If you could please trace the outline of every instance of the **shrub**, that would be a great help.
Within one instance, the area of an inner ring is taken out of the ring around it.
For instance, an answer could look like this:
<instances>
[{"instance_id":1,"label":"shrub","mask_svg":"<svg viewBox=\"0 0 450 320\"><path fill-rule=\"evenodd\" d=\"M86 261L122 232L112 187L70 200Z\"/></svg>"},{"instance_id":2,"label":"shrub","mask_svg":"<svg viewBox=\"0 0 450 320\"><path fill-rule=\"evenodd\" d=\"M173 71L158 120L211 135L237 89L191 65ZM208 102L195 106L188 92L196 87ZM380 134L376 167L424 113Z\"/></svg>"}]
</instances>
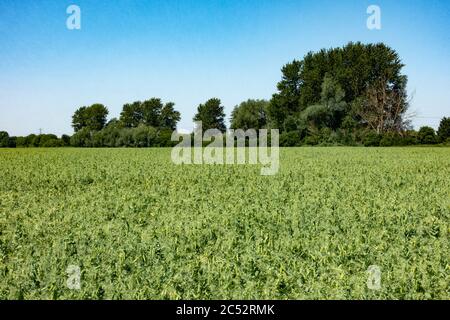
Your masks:
<instances>
[{"instance_id":1,"label":"shrub","mask_svg":"<svg viewBox=\"0 0 450 320\"><path fill-rule=\"evenodd\" d=\"M293 131L289 132L285 132L281 133L279 139L279 143L281 147L287 147L300 146L301 144L301 137L299 132L297 131Z\"/></svg>"},{"instance_id":2,"label":"shrub","mask_svg":"<svg viewBox=\"0 0 450 320\"><path fill-rule=\"evenodd\" d=\"M319 144L319 137L314 135L310 135L312 136L307 136L304 141L306 145L315 145Z\"/></svg>"},{"instance_id":3,"label":"shrub","mask_svg":"<svg viewBox=\"0 0 450 320\"><path fill-rule=\"evenodd\" d=\"M364 146L369 147L371 147L380 146L380 142L382 138L382 136L373 131L369 131L371 132L366 133L364 137L363 138L363 142Z\"/></svg>"},{"instance_id":4,"label":"shrub","mask_svg":"<svg viewBox=\"0 0 450 320\"><path fill-rule=\"evenodd\" d=\"M82 128L71 137L70 142L71 146L78 147L91 147L92 145L92 140L91 142L92 135L91 131L87 128Z\"/></svg>"},{"instance_id":5,"label":"shrub","mask_svg":"<svg viewBox=\"0 0 450 320\"><path fill-rule=\"evenodd\" d=\"M62 147L64 146L64 142L62 140L58 139L49 139L51 140L46 140L46 141L42 143L41 147Z\"/></svg>"},{"instance_id":6,"label":"shrub","mask_svg":"<svg viewBox=\"0 0 450 320\"><path fill-rule=\"evenodd\" d=\"M421 144L434 144L438 141L436 141L436 136L435 131L433 128L426 126L422 127L421 127L418 133L418 139Z\"/></svg>"}]
</instances>

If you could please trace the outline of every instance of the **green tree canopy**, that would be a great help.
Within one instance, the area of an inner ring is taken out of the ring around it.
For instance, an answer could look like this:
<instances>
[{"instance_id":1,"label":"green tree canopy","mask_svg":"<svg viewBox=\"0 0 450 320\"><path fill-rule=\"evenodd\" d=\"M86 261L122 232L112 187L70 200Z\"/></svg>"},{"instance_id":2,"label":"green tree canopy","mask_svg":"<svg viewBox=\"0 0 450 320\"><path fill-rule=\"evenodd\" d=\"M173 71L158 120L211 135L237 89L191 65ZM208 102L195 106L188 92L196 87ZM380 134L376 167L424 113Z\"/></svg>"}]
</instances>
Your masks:
<instances>
[{"instance_id":1,"label":"green tree canopy","mask_svg":"<svg viewBox=\"0 0 450 320\"><path fill-rule=\"evenodd\" d=\"M9 134L5 131L0 131L0 147L2 147L4 148L9 146L10 144L9 138Z\"/></svg>"},{"instance_id":2,"label":"green tree canopy","mask_svg":"<svg viewBox=\"0 0 450 320\"><path fill-rule=\"evenodd\" d=\"M222 132L226 132L226 128L224 120L225 116L224 112L224 108L221 104L220 99L212 98L205 102L205 103L198 106L197 112L193 119L195 121L201 121L203 130L213 129L217 129Z\"/></svg>"},{"instance_id":3,"label":"green tree canopy","mask_svg":"<svg viewBox=\"0 0 450 320\"><path fill-rule=\"evenodd\" d=\"M327 127L335 130L340 127L343 118L347 108L347 103L344 101L345 93L337 81L327 74L323 80L322 87L321 98L320 103L308 107L299 115L303 122L318 128Z\"/></svg>"},{"instance_id":4,"label":"green tree canopy","mask_svg":"<svg viewBox=\"0 0 450 320\"><path fill-rule=\"evenodd\" d=\"M149 126L162 129L169 129L174 130L181 117L180 113L174 109L175 103L170 102L163 104L160 98L152 98L143 102L139 101L134 102L131 104L124 104L120 117L120 121L124 127L131 128L135 128L141 125Z\"/></svg>"},{"instance_id":5,"label":"green tree canopy","mask_svg":"<svg viewBox=\"0 0 450 320\"><path fill-rule=\"evenodd\" d=\"M160 118L159 121L160 127L166 129L175 130L178 122L180 121L181 117L181 116L180 112L176 111L174 108L175 104L171 102L165 104L161 111L159 118Z\"/></svg>"},{"instance_id":6,"label":"green tree canopy","mask_svg":"<svg viewBox=\"0 0 450 320\"><path fill-rule=\"evenodd\" d=\"M401 73L403 65L398 55L394 50L383 44L363 44L358 42L349 44L341 48L323 49L316 53L310 52L300 61L296 60L282 67L282 78L277 86L278 92L273 95L268 110L270 125L285 130L286 126L285 121L290 117L299 117L300 113L310 106L321 115L326 108L317 107L317 105L340 108L339 104L344 102L349 106L356 101L366 99L369 88L379 88L378 84L382 78L385 92L395 92L395 97L401 99L400 115L391 115L389 122L396 116L401 118L405 113L407 105L406 98L406 91L407 77ZM352 115L361 125L366 126L366 122L357 114L351 114L351 109L344 108L335 114L329 126L333 129L339 126L342 119L348 115ZM391 103L386 109L393 112ZM329 88L329 92L324 92L324 85ZM404 124L401 120L396 124ZM337 105L336 99L340 101Z\"/></svg>"},{"instance_id":7,"label":"green tree canopy","mask_svg":"<svg viewBox=\"0 0 450 320\"><path fill-rule=\"evenodd\" d=\"M244 102L243 102L234 108L231 115L231 128L234 129L244 129L242 130L253 129L258 130L265 127L267 122L267 118L266 113L267 113L268 101L264 100L254 100L250 99Z\"/></svg>"},{"instance_id":8,"label":"green tree canopy","mask_svg":"<svg viewBox=\"0 0 450 320\"><path fill-rule=\"evenodd\" d=\"M423 144L432 144L436 143L436 136L435 131L433 128L426 126L422 126L424 127L421 127L418 133L418 138L420 143Z\"/></svg>"},{"instance_id":9,"label":"green tree canopy","mask_svg":"<svg viewBox=\"0 0 450 320\"><path fill-rule=\"evenodd\" d=\"M137 127L143 120L143 115L140 101L137 101L130 104L128 103L123 106L123 109L120 115L120 120L125 127Z\"/></svg>"},{"instance_id":10,"label":"green tree canopy","mask_svg":"<svg viewBox=\"0 0 450 320\"><path fill-rule=\"evenodd\" d=\"M440 141L445 142L446 140L450 138L450 117L444 117L440 122L440 124L437 133L440 140Z\"/></svg>"},{"instance_id":11,"label":"green tree canopy","mask_svg":"<svg viewBox=\"0 0 450 320\"><path fill-rule=\"evenodd\" d=\"M108 114L108 109L104 105L100 104L94 104L89 107L84 106L75 111L74 115L72 117L72 126L75 132L77 132L83 128L87 128L88 130L97 131L101 130L105 125L107 120L106 118Z\"/></svg>"}]
</instances>

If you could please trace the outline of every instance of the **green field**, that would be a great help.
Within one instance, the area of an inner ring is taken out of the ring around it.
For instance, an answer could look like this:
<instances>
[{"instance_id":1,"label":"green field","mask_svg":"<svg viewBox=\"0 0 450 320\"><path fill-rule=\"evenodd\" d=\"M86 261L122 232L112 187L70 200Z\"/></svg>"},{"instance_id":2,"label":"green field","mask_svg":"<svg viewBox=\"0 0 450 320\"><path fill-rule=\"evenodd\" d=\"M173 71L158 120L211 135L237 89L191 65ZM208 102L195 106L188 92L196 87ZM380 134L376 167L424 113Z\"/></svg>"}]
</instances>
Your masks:
<instances>
[{"instance_id":1,"label":"green field","mask_svg":"<svg viewBox=\"0 0 450 320\"><path fill-rule=\"evenodd\" d=\"M170 159L170 149L0 149L0 299L51 299L123 299L127 298L148 299L388 299L450 299L450 148L338 148L303 148L281 149L279 174L272 176L260 176L260 165L173 165ZM77 264L81 270L81 290L71 290L66 285L67 278L66 267ZM381 267L381 290L367 288L368 268L371 264Z\"/></svg>"}]
</instances>

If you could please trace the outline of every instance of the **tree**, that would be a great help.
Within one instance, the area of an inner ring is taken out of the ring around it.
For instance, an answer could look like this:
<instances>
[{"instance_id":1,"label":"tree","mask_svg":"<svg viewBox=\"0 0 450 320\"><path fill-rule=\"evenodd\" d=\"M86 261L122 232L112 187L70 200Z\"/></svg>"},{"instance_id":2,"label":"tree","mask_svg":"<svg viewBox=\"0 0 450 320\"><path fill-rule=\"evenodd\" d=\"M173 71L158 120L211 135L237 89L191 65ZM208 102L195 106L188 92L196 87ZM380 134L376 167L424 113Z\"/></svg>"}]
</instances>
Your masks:
<instances>
[{"instance_id":1,"label":"tree","mask_svg":"<svg viewBox=\"0 0 450 320\"><path fill-rule=\"evenodd\" d=\"M10 143L10 138L8 133L4 131L0 131L0 148L4 148L9 147Z\"/></svg>"},{"instance_id":2,"label":"tree","mask_svg":"<svg viewBox=\"0 0 450 320\"><path fill-rule=\"evenodd\" d=\"M226 127L224 121L225 114L224 113L224 108L221 104L220 99L212 98L205 103L198 106L197 113L192 120L197 121L201 121L203 130L213 129L217 129L222 132L226 132Z\"/></svg>"},{"instance_id":3,"label":"tree","mask_svg":"<svg viewBox=\"0 0 450 320\"><path fill-rule=\"evenodd\" d=\"M345 113L347 105L345 101L344 102L345 93L338 83L331 76L326 75L322 84L321 100L320 104L316 104L308 107L301 114L301 119L305 122L317 128L327 127L335 130L341 126L341 123Z\"/></svg>"},{"instance_id":4,"label":"tree","mask_svg":"<svg viewBox=\"0 0 450 320\"><path fill-rule=\"evenodd\" d=\"M437 133L438 136L440 141L443 142L450 138L450 117L444 117L440 122L440 124Z\"/></svg>"},{"instance_id":5,"label":"tree","mask_svg":"<svg viewBox=\"0 0 450 320\"><path fill-rule=\"evenodd\" d=\"M363 123L378 134L382 134L386 132L401 132L407 129L409 120L405 115L409 105L404 88L394 88L385 78L381 78L376 83L376 84L368 88L365 96L362 101L362 104L357 112Z\"/></svg>"},{"instance_id":6,"label":"tree","mask_svg":"<svg viewBox=\"0 0 450 320\"><path fill-rule=\"evenodd\" d=\"M156 128L174 130L181 117L180 113L174 109L175 103L170 102L163 104L160 98L152 98L143 102L137 101L130 104L124 104L120 117L120 121L124 127L131 128L135 128L141 125L150 126Z\"/></svg>"},{"instance_id":7,"label":"tree","mask_svg":"<svg viewBox=\"0 0 450 320\"><path fill-rule=\"evenodd\" d=\"M397 99L402 101L401 110L393 110L387 121L387 127L397 130L408 123L406 118L407 100L406 89L407 77L401 73L403 65L398 55L394 50L383 44L363 44L358 42L349 44L341 48L323 49L316 53L310 52L300 61L296 60L282 67L282 79L277 85L278 92L273 95L268 110L269 125L283 130L292 126L285 123L289 116L295 118L308 107L316 105L323 105L323 87L326 77L330 77L329 85L333 94L337 94L336 88L340 87L343 94L341 102L345 102L348 106L353 105L361 105L368 95L368 91L385 87L387 92L395 92ZM349 116L363 127L368 126L367 121L361 118L360 112L362 108L357 108L356 112L352 112L352 108L346 108L342 112L340 111L331 119L333 123L328 124L333 130L341 125L343 119ZM322 112L324 108L315 107L316 111ZM390 104L384 107L390 109L394 105ZM381 78L383 86L379 84ZM398 115L393 113L399 111Z\"/></svg>"},{"instance_id":8,"label":"tree","mask_svg":"<svg viewBox=\"0 0 450 320\"><path fill-rule=\"evenodd\" d=\"M120 115L120 120L124 126L125 127L130 128L137 127L143 120L143 115L140 101L136 101L136 102L129 104L125 104L122 111Z\"/></svg>"},{"instance_id":9,"label":"tree","mask_svg":"<svg viewBox=\"0 0 450 320\"><path fill-rule=\"evenodd\" d=\"M174 108L175 104L171 102L165 104L161 111L159 122L161 128L165 129L169 129L172 131L176 129L177 123L181 120L181 116L180 112L176 111Z\"/></svg>"},{"instance_id":10,"label":"tree","mask_svg":"<svg viewBox=\"0 0 450 320\"><path fill-rule=\"evenodd\" d=\"M231 115L231 128L236 129L241 129L245 130L252 129L258 130L264 128L267 123L267 117L266 115L269 102L265 100L252 100L250 99L244 102L243 102L234 108Z\"/></svg>"},{"instance_id":11,"label":"tree","mask_svg":"<svg viewBox=\"0 0 450 320\"><path fill-rule=\"evenodd\" d=\"M436 136L435 131L433 128L426 126L422 127L421 127L418 133L418 139L421 144L432 144L436 143Z\"/></svg>"},{"instance_id":12,"label":"tree","mask_svg":"<svg viewBox=\"0 0 450 320\"><path fill-rule=\"evenodd\" d=\"M277 85L278 93L274 94L267 109L268 116L271 121L271 127L282 129L284 127L284 123L287 117L300 111L300 91L303 82L301 76L303 62L295 60L294 61L283 66L281 70L282 72L282 80Z\"/></svg>"},{"instance_id":13,"label":"tree","mask_svg":"<svg viewBox=\"0 0 450 320\"><path fill-rule=\"evenodd\" d=\"M149 126L141 125L136 128L132 129L133 142L133 146L138 147L151 147L156 139L157 133L155 128Z\"/></svg>"},{"instance_id":14,"label":"tree","mask_svg":"<svg viewBox=\"0 0 450 320\"><path fill-rule=\"evenodd\" d=\"M345 93L341 86L334 78L329 75L326 75L322 84L321 100L321 104L325 106L329 114L327 125L331 129L335 130L340 127L347 108L347 104L344 99L345 97Z\"/></svg>"},{"instance_id":15,"label":"tree","mask_svg":"<svg viewBox=\"0 0 450 320\"><path fill-rule=\"evenodd\" d=\"M160 127L160 118L163 105L160 98L152 98L150 99L145 101L141 104L143 119L142 124L149 126L156 127Z\"/></svg>"},{"instance_id":16,"label":"tree","mask_svg":"<svg viewBox=\"0 0 450 320\"><path fill-rule=\"evenodd\" d=\"M84 106L76 110L72 118L72 126L75 132L77 132L83 128L87 128L88 130L97 131L101 130L105 126L106 122L106 118L108 114L108 109L104 105L100 104L94 104L89 107Z\"/></svg>"}]
</instances>

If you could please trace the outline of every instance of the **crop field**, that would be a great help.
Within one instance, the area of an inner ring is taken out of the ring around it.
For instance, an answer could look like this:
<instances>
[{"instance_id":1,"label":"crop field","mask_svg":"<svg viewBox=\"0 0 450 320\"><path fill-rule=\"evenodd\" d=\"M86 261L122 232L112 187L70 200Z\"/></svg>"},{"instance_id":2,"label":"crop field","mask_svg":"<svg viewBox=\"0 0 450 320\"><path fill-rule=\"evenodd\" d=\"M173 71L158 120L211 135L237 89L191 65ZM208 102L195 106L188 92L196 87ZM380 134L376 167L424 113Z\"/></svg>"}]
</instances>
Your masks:
<instances>
[{"instance_id":1,"label":"crop field","mask_svg":"<svg viewBox=\"0 0 450 320\"><path fill-rule=\"evenodd\" d=\"M280 149L280 171L275 176L260 176L260 165L174 165L170 158L171 149L0 149L0 299L319 299L450 299L450 148L300 148ZM80 289L69 288L67 268L71 265L78 266L81 272ZM381 286L376 290L368 286L368 266L378 266L381 272Z\"/></svg>"}]
</instances>

